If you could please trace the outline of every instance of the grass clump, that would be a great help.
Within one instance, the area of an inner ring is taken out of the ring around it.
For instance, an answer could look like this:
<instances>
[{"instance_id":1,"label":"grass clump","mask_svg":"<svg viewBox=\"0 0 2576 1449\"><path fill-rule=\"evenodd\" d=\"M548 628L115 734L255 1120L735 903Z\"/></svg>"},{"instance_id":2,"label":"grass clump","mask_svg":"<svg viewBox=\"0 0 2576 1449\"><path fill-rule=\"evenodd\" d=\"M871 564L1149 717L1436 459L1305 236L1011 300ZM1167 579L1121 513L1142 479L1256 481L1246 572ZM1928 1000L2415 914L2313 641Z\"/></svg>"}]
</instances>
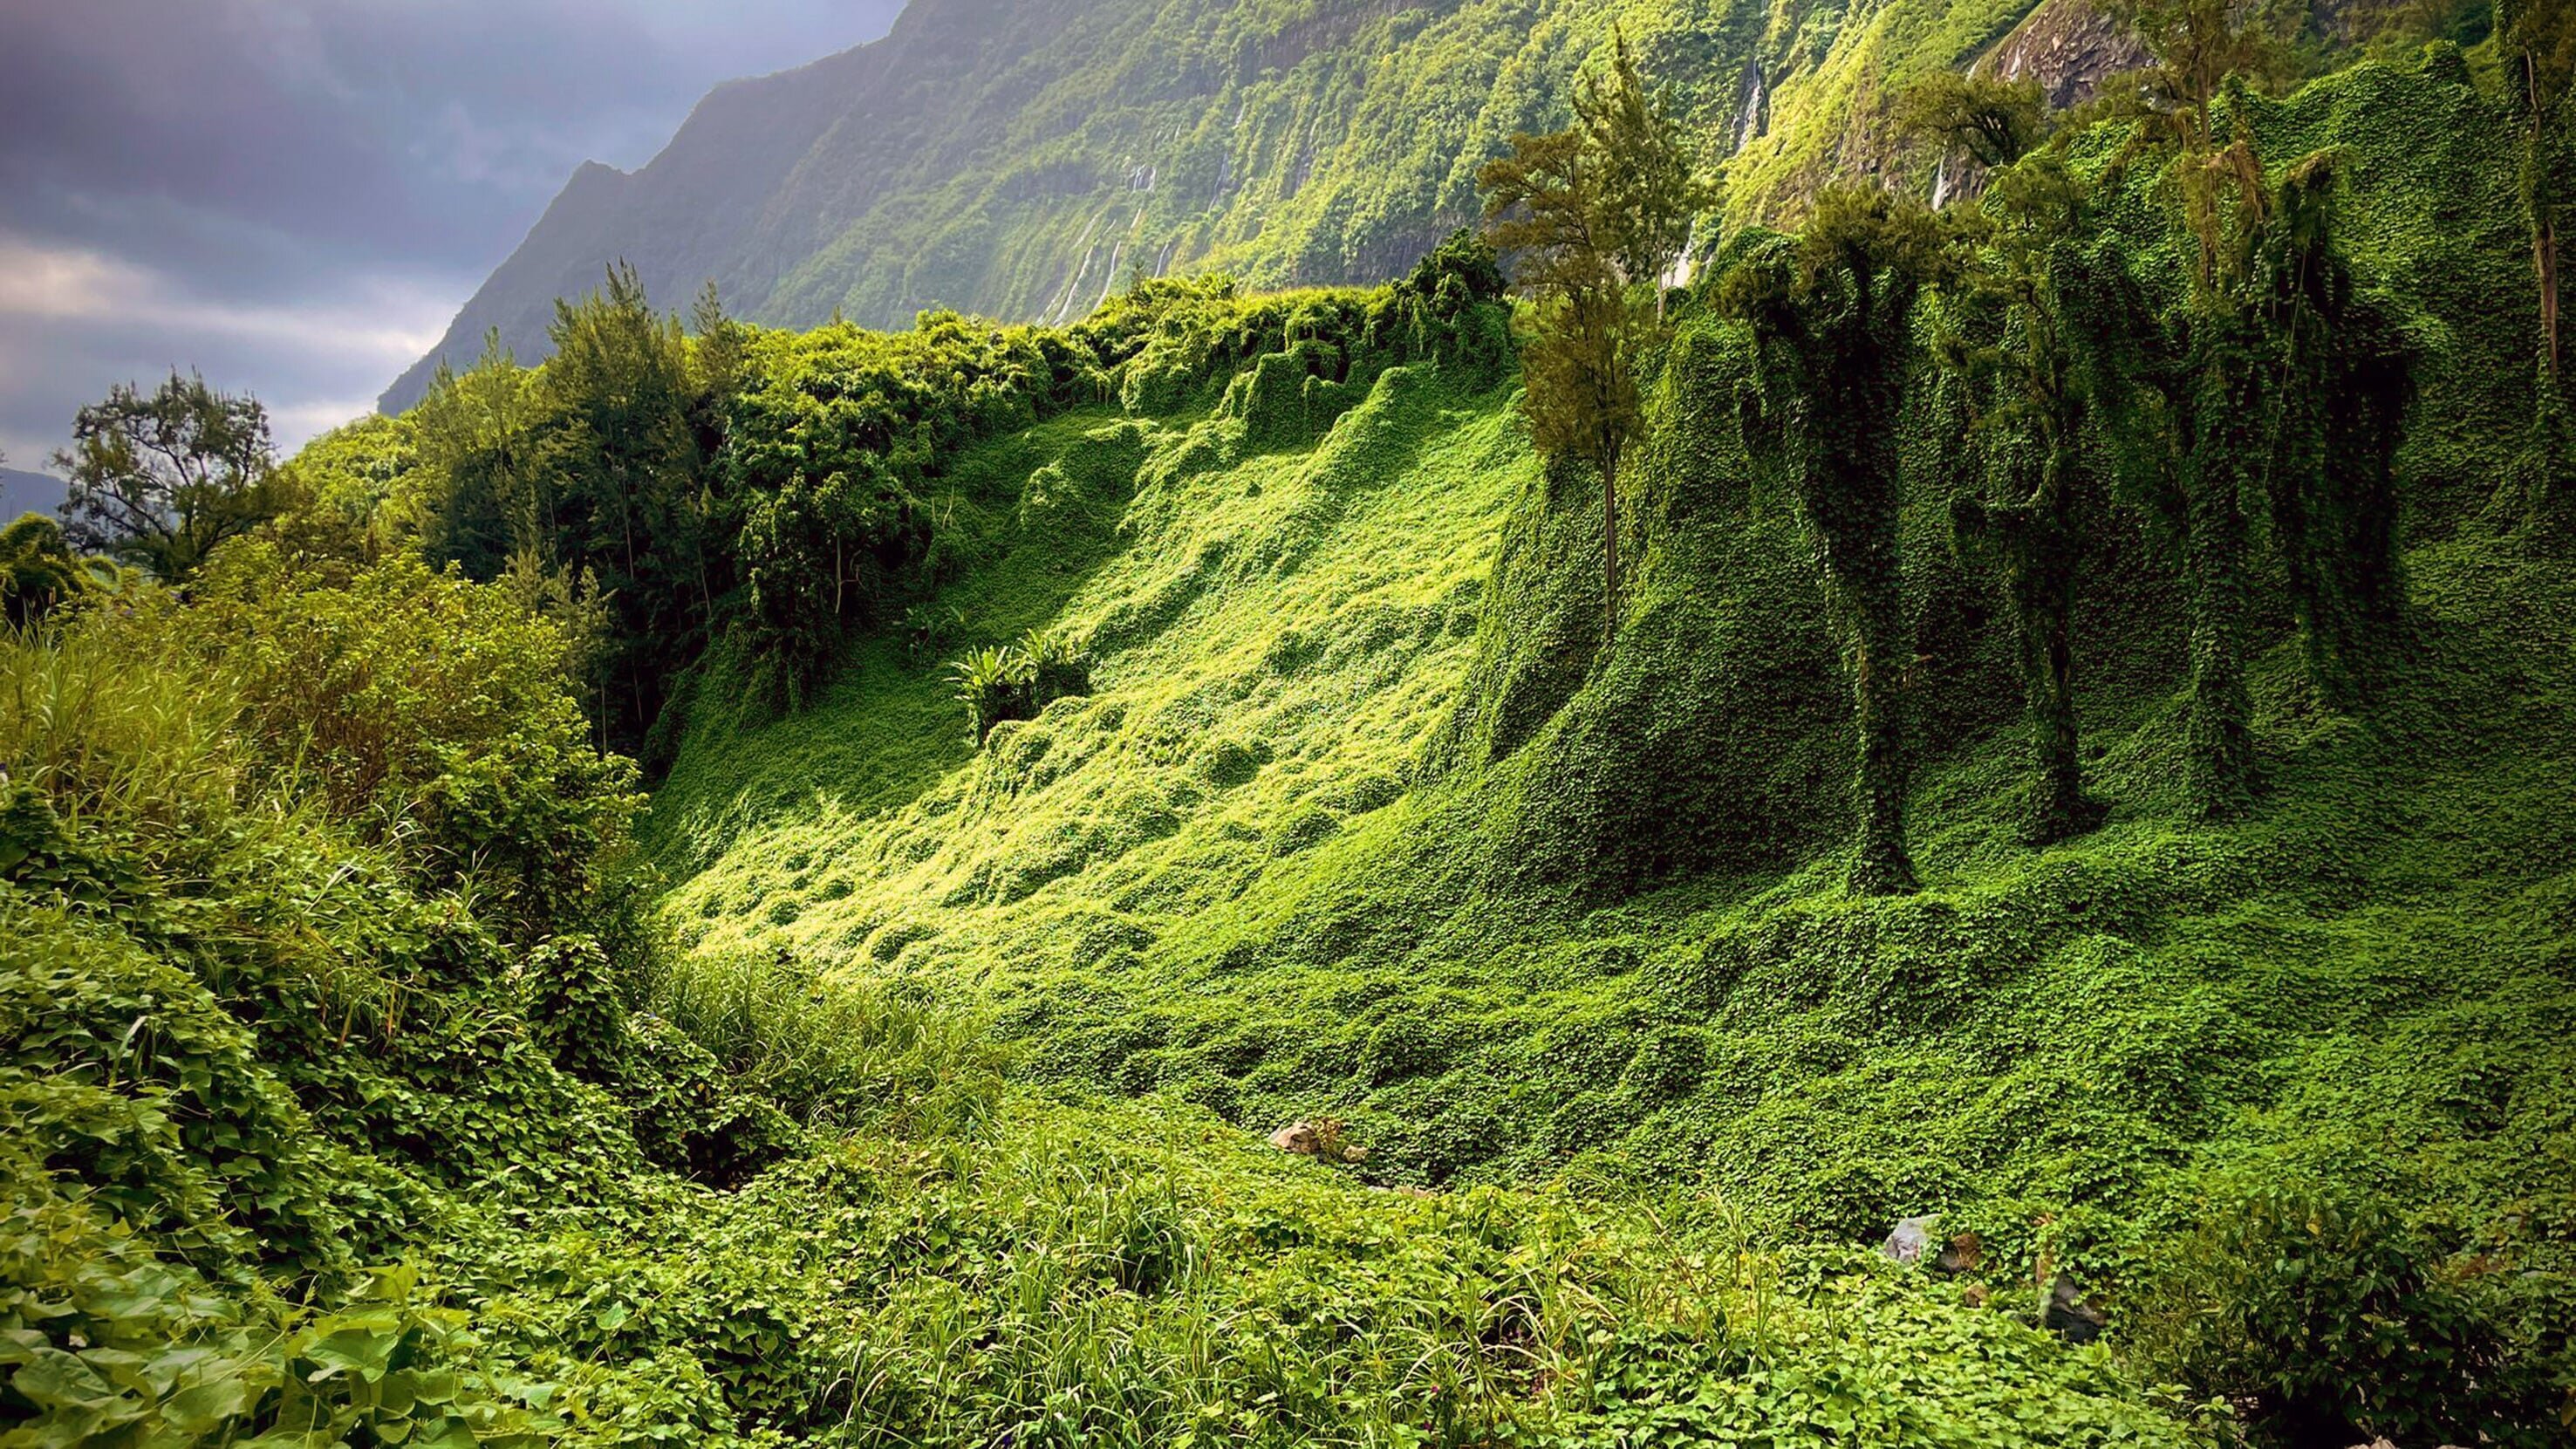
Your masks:
<instances>
[{"instance_id":1,"label":"grass clump","mask_svg":"<svg viewBox=\"0 0 2576 1449\"><path fill-rule=\"evenodd\" d=\"M1032 627L1016 643L972 649L951 664L949 678L955 686L955 697L967 707L970 733L979 746L987 743L995 727L1005 721L1033 719L1053 701L1085 695L1089 688L1088 658L1073 638Z\"/></svg>"},{"instance_id":2,"label":"grass clump","mask_svg":"<svg viewBox=\"0 0 2576 1449\"><path fill-rule=\"evenodd\" d=\"M820 974L787 955L675 956L660 960L643 996L645 1008L706 1049L740 1087L797 1108L813 1126L839 1131L941 1136L974 1125L991 1113L1010 1055L971 1018L936 1009L919 987Z\"/></svg>"}]
</instances>

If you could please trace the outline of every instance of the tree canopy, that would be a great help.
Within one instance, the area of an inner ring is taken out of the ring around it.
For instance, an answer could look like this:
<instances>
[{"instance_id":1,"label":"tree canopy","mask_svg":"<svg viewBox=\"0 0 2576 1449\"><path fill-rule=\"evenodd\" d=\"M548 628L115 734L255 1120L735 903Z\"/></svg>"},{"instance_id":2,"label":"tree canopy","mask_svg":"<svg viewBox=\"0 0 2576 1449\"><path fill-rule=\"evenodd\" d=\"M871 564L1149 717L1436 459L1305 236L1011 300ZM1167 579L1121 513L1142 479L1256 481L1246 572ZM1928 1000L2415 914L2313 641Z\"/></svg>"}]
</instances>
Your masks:
<instances>
[{"instance_id":1,"label":"tree canopy","mask_svg":"<svg viewBox=\"0 0 2576 1449\"><path fill-rule=\"evenodd\" d=\"M275 461L266 411L255 398L219 393L195 373L183 378L175 372L149 396L135 384L117 384L104 401L80 408L74 424L74 445L51 460L67 473L71 492L63 508L65 539L76 548L101 551L147 570L165 582L178 583L192 575L219 543L249 531L275 512Z\"/></svg>"},{"instance_id":2,"label":"tree canopy","mask_svg":"<svg viewBox=\"0 0 2576 1449\"><path fill-rule=\"evenodd\" d=\"M1535 302L1538 333L1522 354L1525 413L1536 448L1552 460L1578 462L1596 470L1602 485L1605 635L1616 634L1619 616L1618 477L1621 460L1643 425L1637 383L1641 354L1660 333L1663 283L1687 245L1694 218L1708 197L1668 97L1648 87L1622 35L1615 32L1608 68L1577 82L1572 126L1546 135L1515 134L1510 153L1481 168L1490 240L1508 259L1516 288Z\"/></svg>"}]
</instances>

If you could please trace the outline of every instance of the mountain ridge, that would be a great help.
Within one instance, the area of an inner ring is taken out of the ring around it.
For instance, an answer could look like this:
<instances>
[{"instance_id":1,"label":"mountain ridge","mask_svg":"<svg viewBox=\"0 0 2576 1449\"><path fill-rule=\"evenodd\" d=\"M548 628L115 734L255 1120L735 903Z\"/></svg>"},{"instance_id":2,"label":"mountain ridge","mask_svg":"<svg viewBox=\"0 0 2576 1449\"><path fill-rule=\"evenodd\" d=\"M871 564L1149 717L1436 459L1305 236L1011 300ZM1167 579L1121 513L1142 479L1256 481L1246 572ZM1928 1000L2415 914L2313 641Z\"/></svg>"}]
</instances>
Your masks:
<instances>
[{"instance_id":1,"label":"mountain ridge","mask_svg":"<svg viewBox=\"0 0 2576 1449\"><path fill-rule=\"evenodd\" d=\"M1882 97L1904 75L1977 63L2052 7L2029 0L1900 0L1853 26L1844 0L1801 0L1774 13L1744 4L1350 0L1059 0L1009 7L968 0L915 0L884 38L797 69L716 87L654 160L631 174L586 164L425 358L387 389L380 406L395 412L421 397L439 361L467 366L490 330L523 361L542 357L554 300L593 289L610 263L630 262L658 307L683 308L708 281L745 320L802 328L842 315L865 326L904 326L922 309L950 308L1006 321L1069 322L1135 277L1229 270L1256 287L1372 283L1392 278L1479 210L1474 171L1513 134L1559 120L1572 65L1622 28L1714 154L1771 142L1729 187L1728 220L1775 219L1827 173L1929 165L1899 148ZM2119 37L2107 25L2051 25L2055 45L2021 47L2007 68L2040 73L2062 97L2090 89Z\"/></svg>"}]
</instances>

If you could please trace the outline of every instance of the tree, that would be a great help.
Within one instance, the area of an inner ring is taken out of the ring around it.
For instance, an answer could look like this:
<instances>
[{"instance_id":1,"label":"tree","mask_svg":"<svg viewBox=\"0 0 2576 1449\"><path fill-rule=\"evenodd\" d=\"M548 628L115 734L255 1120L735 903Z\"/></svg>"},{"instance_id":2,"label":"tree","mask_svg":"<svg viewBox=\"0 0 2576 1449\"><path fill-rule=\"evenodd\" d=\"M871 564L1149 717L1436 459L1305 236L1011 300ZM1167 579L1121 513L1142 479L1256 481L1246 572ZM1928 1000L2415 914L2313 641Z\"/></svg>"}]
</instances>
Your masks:
<instances>
[{"instance_id":1,"label":"tree","mask_svg":"<svg viewBox=\"0 0 2576 1449\"><path fill-rule=\"evenodd\" d=\"M1945 265L1939 225L1925 208L1871 189L1825 192L1800 237L1759 242L1722 284L1718 307L1747 326L1754 346L1755 371L1740 400L1747 452L1782 477L1820 546L1828 585L1849 635L1858 733L1858 842L1849 884L1859 894L1895 894L1917 888L1904 823L1909 780L1905 669L1911 656L1902 606L1899 516L1903 490L1897 447L1899 413L1916 351L1911 324L1918 298Z\"/></svg>"},{"instance_id":2,"label":"tree","mask_svg":"<svg viewBox=\"0 0 2576 1449\"><path fill-rule=\"evenodd\" d=\"M462 375L442 363L415 414L420 464L432 477L423 501L422 548L432 562L458 564L471 577L487 581L498 576L513 555L532 548L551 559L555 545L555 486L540 434L541 398L495 332L488 334L480 360Z\"/></svg>"},{"instance_id":3,"label":"tree","mask_svg":"<svg viewBox=\"0 0 2576 1449\"><path fill-rule=\"evenodd\" d=\"M71 490L62 508L65 538L73 548L98 551L140 566L168 584L190 577L217 545L258 525L274 512L274 457L265 409L252 397L220 394L194 373L183 379L175 371L155 393L145 397L135 384L116 384L105 400L78 410L72 449L55 452L51 461L68 475Z\"/></svg>"},{"instance_id":4,"label":"tree","mask_svg":"<svg viewBox=\"0 0 2576 1449\"><path fill-rule=\"evenodd\" d=\"M1687 247L1696 214L1706 202L1706 189L1697 176L1690 147L1673 113L1669 91L1649 91L1620 32L1614 28L1612 60L1607 72L1579 77L1574 105L1576 122L1590 152L1601 161L1598 170L1605 209L1603 233L1612 259L1626 283L1652 287L1659 321L1664 313L1664 283Z\"/></svg>"},{"instance_id":5,"label":"tree","mask_svg":"<svg viewBox=\"0 0 2576 1449\"><path fill-rule=\"evenodd\" d=\"M1946 170L1954 157L1963 157L1975 166L1991 171L2010 167L2032 151L2049 134L2045 93L2036 78L2015 82L1939 69L1899 94L1895 116L1900 129L1939 147L1939 165Z\"/></svg>"},{"instance_id":6,"label":"tree","mask_svg":"<svg viewBox=\"0 0 2576 1449\"><path fill-rule=\"evenodd\" d=\"M2558 215L2571 184L2570 171L2576 169L2576 146L2568 135L2576 114L2570 91L2576 91L2576 0L2499 0L2497 7L2499 51L2506 62L2505 77L2508 100L2517 120L2523 144L2518 186L2532 235L2533 257L2540 304L2542 365L2552 385L2560 381Z\"/></svg>"},{"instance_id":7,"label":"tree","mask_svg":"<svg viewBox=\"0 0 2576 1449\"><path fill-rule=\"evenodd\" d=\"M2282 559L2313 682L2330 706L2354 710L2372 696L2391 641L2404 627L2405 593L2397 545L2396 456L2414 396L2417 350L2392 303L2361 286L2335 235L2342 180L2338 154L2323 151L2294 165L2277 188L2255 284L2279 355L2274 432L2265 480L2272 538Z\"/></svg>"},{"instance_id":8,"label":"tree","mask_svg":"<svg viewBox=\"0 0 2576 1449\"><path fill-rule=\"evenodd\" d=\"M1609 70L1577 82L1574 125L1558 133L1513 136L1511 153L1480 170L1491 241L1513 260L1516 288L1535 302L1539 334L1524 353L1524 409L1536 448L1549 459L1580 461L1600 474L1603 503L1605 639L1615 636L1618 619L1618 473L1625 452L1643 425L1635 375L1640 355L1661 333L1663 280L1681 254L1704 193L1667 97L1649 91L1621 35L1616 33ZM1653 307L1639 304L1639 287L1652 288Z\"/></svg>"},{"instance_id":9,"label":"tree","mask_svg":"<svg viewBox=\"0 0 2576 1449\"><path fill-rule=\"evenodd\" d=\"M2105 442L2118 494L2177 545L2188 613L2189 702L2184 771L2194 809L2206 820L2232 819L2249 804L2254 787L2250 700L2245 675L2251 531L2244 505L2261 459L2267 382L2261 320L2236 303L2234 290L2197 289L2182 305L2160 310L2152 304L2125 247L2110 237L2088 250L2063 253L2052 263L2065 290L2080 386Z\"/></svg>"},{"instance_id":10,"label":"tree","mask_svg":"<svg viewBox=\"0 0 2576 1449\"><path fill-rule=\"evenodd\" d=\"M55 519L29 512L0 530L0 607L12 627L25 629L37 623L57 606L98 586L89 562L75 555L65 542L63 531Z\"/></svg>"},{"instance_id":11,"label":"tree","mask_svg":"<svg viewBox=\"0 0 2576 1449\"><path fill-rule=\"evenodd\" d=\"M652 726L666 697L672 663L691 657L709 622L701 555L709 545L696 482L702 460L693 423L690 352L676 318L655 313L634 269L622 263L609 269L604 287L575 302L559 301L549 335L556 351L539 375L550 467L557 480L551 555L568 577L595 576L614 622L602 659L610 740L631 749Z\"/></svg>"},{"instance_id":12,"label":"tree","mask_svg":"<svg viewBox=\"0 0 2576 1449\"><path fill-rule=\"evenodd\" d=\"M2065 306L2051 258L2085 230L2087 191L2055 155L2044 153L1998 173L1976 208L1939 353L1944 366L1975 400L1983 486L1953 500L1954 533L1964 553L1993 560L2004 574L2023 678L2032 778L2023 833L2028 844L2047 844L2082 833L2100 821L2104 808L2082 791L2078 725L2073 696L2073 603L2081 545L2076 508L2094 483L2087 451L2088 412L2066 336Z\"/></svg>"},{"instance_id":13,"label":"tree","mask_svg":"<svg viewBox=\"0 0 2576 1449\"><path fill-rule=\"evenodd\" d=\"M2241 238L2246 228L2222 213L2232 201L2239 211L2260 206L2261 175L2245 136L2223 146L2212 130L2214 104L2228 87L2277 88L2297 76L2300 61L2284 29L2297 23L2288 6L2249 9L2233 0L2104 0L2104 12L2136 33L2153 60L2144 70L2104 85L2103 105L2135 122L2133 138L2121 156L2170 150L2179 156L2176 172L2188 230L2200 247L2193 283L2204 292L2219 284L2220 250L2232 225ZM2244 106L2235 110L2241 127Z\"/></svg>"},{"instance_id":14,"label":"tree","mask_svg":"<svg viewBox=\"0 0 2576 1449\"><path fill-rule=\"evenodd\" d=\"M2295 75L2296 59L2283 34L2228 0L2115 0L2106 8L2136 31L2155 60L2134 85L2115 88L2137 123L2121 162L2137 154L2169 155L2188 265L2181 299L2161 308L2150 303L2125 250L2108 237L2088 254L2060 256L2080 379L2112 461L2115 485L2179 545L2189 615L2190 709L2186 740L2186 776L2194 806L2206 819L2230 819L2248 807L2255 788L2251 704L2245 676L2253 540L2246 500L2264 492L2279 500L2284 481L2271 476L2282 440L2285 401L2296 393L2279 264L2287 240L2316 215L2294 208L2285 229L2283 199L2269 187L2249 129L2250 89ZM2222 96L2233 132L2222 141L2217 128Z\"/></svg>"}]
</instances>

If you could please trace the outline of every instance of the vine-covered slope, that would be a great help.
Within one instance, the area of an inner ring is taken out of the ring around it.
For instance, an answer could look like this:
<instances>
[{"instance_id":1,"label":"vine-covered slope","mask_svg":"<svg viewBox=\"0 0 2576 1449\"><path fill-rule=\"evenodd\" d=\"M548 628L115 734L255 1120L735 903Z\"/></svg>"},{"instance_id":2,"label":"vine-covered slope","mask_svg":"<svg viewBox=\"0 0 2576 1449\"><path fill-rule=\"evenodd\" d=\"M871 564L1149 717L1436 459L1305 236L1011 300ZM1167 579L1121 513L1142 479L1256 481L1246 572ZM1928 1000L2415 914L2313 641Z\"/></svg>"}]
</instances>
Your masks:
<instances>
[{"instance_id":1,"label":"vine-covered slope","mask_svg":"<svg viewBox=\"0 0 2576 1449\"><path fill-rule=\"evenodd\" d=\"M2554 556L2507 531L2495 504L2528 411L2527 298L2509 180L2478 148L2492 117L2449 50L2411 65L2362 65L2252 113L2269 156L2348 148L2355 250L2416 319L2426 389L2404 457L2413 645L2399 685L2366 719L2320 705L2285 617L2270 618L2254 682L2264 803L2241 825L2195 824L2181 788L2182 616L2167 554L2134 526L2103 518L2078 601L2089 777L2114 810L2099 832L2037 852L2017 843L2018 690L1992 583L1951 551L1937 419L1912 420L1908 587L1923 735L1914 827L1926 893L1897 901L1848 900L1839 887L1851 744L1830 608L1796 519L1710 419L1740 363L1725 323L1685 310L1655 398L1656 428L1630 506L1643 536L1617 650L1599 655L1598 498L1544 477L1517 430L1510 384L1399 370L1313 444L1259 446L1212 404L1071 416L977 451L960 468L1005 496L1032 473L1091 467L1105 533L1032 533L937 601L965 640L1050 627L1091 641L1092 688L973 746L932 652L872 642L818 709L776 724L701 716L649 827L675 885L668 917L706 953L787 951L857 981L901 981L990 1010L1039 1073L1122 1093L1170 1093L1257 1131L1323 1112L1349 1119L1378 1181L1690 1182L1795 1231L1871 1241L1902 1215L1937 1210L2021 1274L2053 1260L2118 1282L2144 1248L2237 1196L2294 1181L2367 1190L2554 1283L2570 1261L2569 1126L2576 1121L2576 848L2562 800L2576 757L2576 601ZM2110 221L2155 234L2142 204Z\"/></svg>"},{"instance_id":2,"label":"vine-covered slope","mask_svg":"<svg viewBox=\"0 0 2576 1449\"><path fill-rule=\"evenodd\" d=\"M174 588L25 567L0 649L0 1445L675 1443L996 1446L1957 1446L2563 1444L2576 1410L2576 574L2576 479L2549 453L2529 244L2493 49L2434 44L2271 96L2215 85L2188 115L2242 150L2075 121L1975 208L1828 197L1797 238L1733 225L1690 282L1635 298L1642 427L1616 477L1622 581L1606 610L1600 475L1530 443L1549 313L1512 309L1495 256L1462 237L1389 286L1265 292L1211 279L1140 283L1063 328L928 315L903 332L678 325L620 278L559 318L547 367L479 366L414 410L320 439L274 480L277 512ZM1292 195L1129 221L1274 279L1315 274L1278 237L1388 238L1440 216L1463 153L1423 142L1542 112L1568 65L1529 47L1623 19L1710 115L1783 121L1739 156L1734 221L1883 150L1874 77L1993 43L2062 53L2065 18L1896 0L1875 10L1194 5L929 8L905 34L952 23L939 125L1062 124L885 206L854 267L955 254L1016 268L1010 222L1106 203L1010 167L1146 137L1179 158L1214 95L1278 156L1313 99L1385 100ZM2030 571L1994 551L2016 425L1978 369L2010 190L2082 185L2087 209L2050 255L2070 295L2137 314L2078 364L2111 405L2078 439L2061 544L2082 798L2034 845ZM1781 278L1870 255L1915 328L1861 326L1874 434L1772 370L1788 321L1851 322ZM1835 587L1833 500L1774 443L1807 424L1868 446L1875 593ZM1033 56L1050 21L1071 75L1103 46L1163 44L1192 89L1086 111ZM1854 876L1855 800L1898 759L1907 877ZM912 132L815 121L810 146L940 156L926 112ZM2317 619L2382 586L2397 600L2321 649ZM2247 771L2213 796L2208 744L2242 724ZM2244 639L2243 712L2196 667ZM2232 221L2179 204L2231 159ZM1756 52L1782 63L1722 99L1706 79ZM818 96L900 50L807 72ZM829 175L733 176L751 199Z\"/></svg>"}]
</instances>

